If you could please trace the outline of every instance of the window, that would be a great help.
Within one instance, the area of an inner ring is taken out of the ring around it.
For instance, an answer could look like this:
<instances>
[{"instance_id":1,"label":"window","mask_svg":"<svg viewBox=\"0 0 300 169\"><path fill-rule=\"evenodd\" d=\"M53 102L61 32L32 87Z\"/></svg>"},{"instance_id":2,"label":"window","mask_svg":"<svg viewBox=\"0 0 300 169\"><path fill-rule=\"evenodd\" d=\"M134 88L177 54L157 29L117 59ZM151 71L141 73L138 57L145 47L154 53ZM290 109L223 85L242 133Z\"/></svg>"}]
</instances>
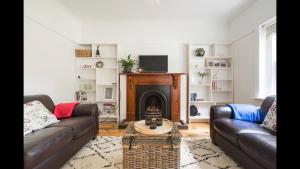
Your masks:
<instances>
[{"instance_id":1,"label":"window","mask_svg":"<svg viewBox=\"0 0 300 169\"><path fill-rule=\"evenodd\" d=\"M259 97L263 98L270 95L276 95L276 18L272 18L272 19L266 22L260 26L259 37L260 35L259 52L260 52L259 57Z\"/></svg>"}]
</instances>

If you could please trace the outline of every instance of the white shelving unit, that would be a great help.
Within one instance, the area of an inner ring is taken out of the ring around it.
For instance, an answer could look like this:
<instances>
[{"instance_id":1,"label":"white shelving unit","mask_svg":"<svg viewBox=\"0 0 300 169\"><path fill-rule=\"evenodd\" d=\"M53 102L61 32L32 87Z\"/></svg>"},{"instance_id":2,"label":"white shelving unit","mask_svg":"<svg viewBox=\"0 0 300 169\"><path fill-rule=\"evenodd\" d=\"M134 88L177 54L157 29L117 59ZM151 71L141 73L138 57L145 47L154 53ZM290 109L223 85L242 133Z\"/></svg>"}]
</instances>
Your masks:
<instances>
[{"instance_id":1,"label":"white shelving unit","mask_svg":"<svg viewBox=\"0 0 300 169\"><path fill-rule=\"evenodd\" d=\"M118 121L119 112L118 107L119 107L118 98L118 69L117 44L79 44L80 48L89 48L92 52L92 57L75 57L76 61L76 91L85 92L87 100L79 100L80 102L85 103L96 103L100 112L99 121ZM104 99L105 91L106 87L112 89L112 99ZM113 107L114 105L114 109L113 113L109 113L106 111L108 107ZM96 67L96 63L100 61L103 63L103 67L100 68ZM99 45L100 57L96 55L97 46Z\"/></svg>"},{"instance_id":2,"label":"white shelving unit","mask_svg":"<svg viewBox=\"0 0 300 169\"><path fill-rule=\"evenodd\" d=\"M188 122L209 121L209 114L211 105L233 103L233 60L230 53L230 45L226 44L190 44L188 48L188 62L189 84L189 113L188 111L189 117ZM195 105L200 115L190 116L190 106ZM205 52L204 56L196 56L195 50L199 48L203 48ZM200 77L199 72L205 72L208 74L203 79ZM192 95L196 94L196 100L192 100Z\"/></svg>"}]
</instances>

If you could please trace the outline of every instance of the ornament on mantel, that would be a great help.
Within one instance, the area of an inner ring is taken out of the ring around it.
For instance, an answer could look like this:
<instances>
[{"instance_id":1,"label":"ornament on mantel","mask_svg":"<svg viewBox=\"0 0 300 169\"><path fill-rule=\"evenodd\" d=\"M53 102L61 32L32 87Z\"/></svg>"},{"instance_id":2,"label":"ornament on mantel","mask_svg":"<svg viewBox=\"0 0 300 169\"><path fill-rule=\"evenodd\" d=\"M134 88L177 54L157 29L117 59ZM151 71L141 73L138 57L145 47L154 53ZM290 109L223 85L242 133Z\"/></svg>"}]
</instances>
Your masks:
<instances>
[{"instance_id":1,"label":"ornament on mantel","mask_svg":"<svg viewBox=\"0 0 300 169\"><path fill-rule=\"evenodd\" d=\"M98 47L97 45L96 56L96 57L100 57L99 45Z\"/></svg>"}]
</instances>

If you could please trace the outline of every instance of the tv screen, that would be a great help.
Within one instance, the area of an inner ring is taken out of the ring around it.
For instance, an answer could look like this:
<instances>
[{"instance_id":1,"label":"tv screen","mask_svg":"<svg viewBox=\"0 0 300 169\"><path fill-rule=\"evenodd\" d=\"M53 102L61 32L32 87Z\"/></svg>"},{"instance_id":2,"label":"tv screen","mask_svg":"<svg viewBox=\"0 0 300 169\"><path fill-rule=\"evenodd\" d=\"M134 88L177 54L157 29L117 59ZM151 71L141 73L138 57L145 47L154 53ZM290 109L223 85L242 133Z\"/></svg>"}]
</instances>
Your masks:
<instances>
[{"instance_id":1,"label":"tv screen","mask_svg":"<svg viewBox=\"0 0 300 169\"><path fill-rule=\"evenodd\" d=\"M143 71L144 72L168 72L168 55L140 55L139 58L139 66Z\"/></svg>"}]
</instances>

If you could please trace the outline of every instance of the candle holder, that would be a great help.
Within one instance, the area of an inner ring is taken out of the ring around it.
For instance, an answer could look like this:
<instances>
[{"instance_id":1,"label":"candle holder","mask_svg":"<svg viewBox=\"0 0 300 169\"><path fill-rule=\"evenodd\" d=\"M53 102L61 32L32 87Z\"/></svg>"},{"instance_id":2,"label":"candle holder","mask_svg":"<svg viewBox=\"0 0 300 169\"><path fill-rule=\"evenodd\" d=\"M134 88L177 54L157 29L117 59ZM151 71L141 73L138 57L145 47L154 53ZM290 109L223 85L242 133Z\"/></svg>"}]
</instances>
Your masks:
<instances>
[{"instance_id":1,"label":"candle holder","mask_svg":"<svg viewBox=\"0 0 300 169\"><path fill-rule=\"evenodd\" d=\"M157 127L157 125L156 118L152 118L151 121L150 125L150 129L156 129Z\"/></svg>"},{"instance_id":2,"label":"candle holder","mask_svg":"<svg viewBox=\"0 0 300 169\"><path fill-rule=\"evenodd\" d=\"M161 116L156 119L157 125L158 126L162 126L163 124L163 118Z\"/></svg>"}]
</instances>

